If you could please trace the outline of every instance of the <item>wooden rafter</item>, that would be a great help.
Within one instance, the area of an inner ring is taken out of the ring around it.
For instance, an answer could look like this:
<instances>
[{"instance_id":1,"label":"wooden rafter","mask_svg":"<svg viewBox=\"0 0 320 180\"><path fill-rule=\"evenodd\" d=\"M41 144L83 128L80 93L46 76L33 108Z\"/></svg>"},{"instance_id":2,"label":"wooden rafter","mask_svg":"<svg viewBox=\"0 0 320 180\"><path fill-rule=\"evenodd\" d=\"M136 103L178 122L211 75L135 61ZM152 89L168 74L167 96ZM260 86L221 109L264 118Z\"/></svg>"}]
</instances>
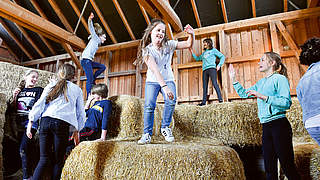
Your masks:
<instances>
[{"instance_id":1,"label":"wooden rafter","mask_svg":"<svg viewBox=\"0 0 320 180\"><path fill-rule=\"evenodd\" d=\"M33 65L45 63L52 62L59 60L67 59L71 58L70 54L68 53L64 53L66 54L62 54L48 57L37 59L36 59L32 61L23 62L22 65L25 66L31 66ZM81 55L81 52L75 52L76 57Z\"/></svg>"},{"instance_id":2,"label":"wooden rafter","mask_svg":"<svg viewBox=\"0 0 320 180\"><path fill-rule=\"evenodd\" d=\"M140 41L141 40L134 40L132 41L131 41L120 43L110 45L102 46L97 50L97 53L99 53L107 51L111 51L121 49L129 48L133 47L137 47L139 45Z\"/></svg>"},{"instance_id":3,"label":"wooden rafter","mask_svg":"<svg viewBox=\"0 0 320 180\"><path fill-rule=\"evenodd\" d=\"M283 0L284 6L283 4L284 8L284 12L287 12L288 10L288 0Z\"/></svg>"},{"instance_id":4,"label":"wooden rafter","mask_svg":"<svg viewBox=\"0 0 320 180\"><path fill-rule=\"evenodd\" d=\"M160 19L161 18L160 16L154 7L150 5L147 1L143 0L137 0L137 1L145 10L146 11L149 13L152 18L156 18Z\"/></svg>"},{"instance_id":5,"label":"wooden rafter","mask_svg":"<svg viewBox=\"0 0 320 180\"><path fill-rule=\"evenodd\" d=\"M41 39L45 44L48 48L51 53L55 55L56 53L54 49L47 39L40 34L38 34ZM45 13L43 12L38 4L35 0L30 0L30 1L36 10L42 17L46 17Z\"/></svg>"},{"instance_id":6,"label":"wooden rafter","mask_svg":"<svg viewBox=\"0 0 320 180\"><path fill-rule=\"evenodd\" d=\"M57 4L55 0L48 0L49 3L59 18L60 20L69 32L73 32L73 30L67 19L65 17L62 11Z\"/></svg>"},{"instance_id":7,"label":"wooden rafter","mask_svg":"<svg viewBox=\"0 0 320 180\"><path fill-rule=\"evenodd\" d=\"M172 40L174 39L172 29L170 23L166 22L166 29L169 39Z\"/></svg>"},{"instance_id":8,"label":"wooden rafter","mask_svg":"<svg viewBox=\"0 0 320 180\"><path fill-rule=\"evenodd\" d=\"M296 20L308 18L313 17L319 17L320 15L320 7L316 7L316 8L305 9L293 11L271 15L260 17L243 20L227 23L228 24L214 25L195 29L195 35L198 36L215 32L217 32L220 30L224 30L226 31L234 29L238 29L242 28L244 29L248 28L252 26L267 25L271 21L281 20L282 21L286 21L294 19ZM175 38L183 38L187 36L184 32L179 33L175 34Z\"/></svg>"},{"instance_id":9,"label":"wooden rafter","mask_svg":"<svg viewBox=\"0 0 320 180\"><path fill-rule=\"evenodd\" d=\"M74 1L75 0L68 0L73 9L79 18L81 13L79 10L77 6ZM84 17L81 17L81 21L88 33L90 33L90 31L89 31L87 22Z\"/></svg>"},{"instance_id":10,"label":"wooden rafter","mask_svg":"<svg viewBox=\"0 0 320 180\"><path fill-rule=\"evenodd\" d=\"M124 24L132 40L135 40L136 39L132 30L122 10L117 0L112 0L122 20L122 21Z\"/></svg>"},{"instance_id":11,"label":"wooden rafter","mask_svg":"<svg viewBox=\"0 0 320 180\"><path fill-rule=\"evenodd\" d=\"M308 0L308 8L318 7L316 6L319 4L319 0Z\"/></svg>"},{"instance_id":12,"label":"wooden rafter","mask_svg":"<svg viewBox=\"0 0 320 180\"><path fill-rule=\"evenodd\" d=\"M77 57L77 56L73 50L71 46L72 45L70 45L66 43L62 43L63 48L68 52L66 53L69 53L71 57L71 59L76 65L78 69L81 69L82 67L78 58Z\"/></svg>"},{"instance_id":13,"label":"wooden rafter","mask_svg":"<svg viewBox=\"0 0 320 180\"><path fill-rule=\"evenodd\" d=\"M25 49L25 48L20 41L14 34L10 29L4 22L0 17L0 22L4 28L11 37L20 48L27 56L29 59L33 59L32 55L29 53L27 49Z\"/></svg>"},{"instance_id":14,"label":"wooden rafter","mask_svg":"<svg viewBox=\"0 0 320 180\"><path fill-rule=\"evenodd\" d=\"M251 0L252 9L252 13L253 17L256 17L256 9L255 0Z\"/></svg>"},{"instance_id":15,"label":"wooden rafter","mask_svg":"<svg viewBox=\"0 0 320 180\"><path fill-rule=\"evenodd\" d=\"M191 0L191 4L193 9L193 11L197 24L199 28L201 27L201 23L199 15L196 4L195 0Z\"/></svg>"},{"instance_id":16,"label":"wooden rafter","mask_svg":"<svg viewBox=\"0 0 320 180\"><path fill-rule=\"evenodd\" d=\"M24 27L55 41L59 43L64 42L68 43L74 47L79 48L80 50L84 49L86 45L85 44L82 39L71 33L46 20L16 4L15 4L8 0L1 0L0 3L0 16L1 16Z\"/></svg>"},{"instance_id":17,"label":"wooden rafter","mask_svg":"<svg viewBox=\"0 0 320 180\"><path fill-rule=\"evenodd\" d=\"M147 13L146 14L146 9L145 11L144 6L143 8L139 2L138 3L138 4L144 17L147 24L149 25L151 23Z\"/></svg>"},{"instance_id":18,"label":"wooden rafter","mask_svg":"<svg viewBox=\"0 0 320 180\"><path fill-rule=\"evenodd\" d=\"M228 18L226 9L224 0L220 0L221 7L224 19L224 22L227 23L228 23Z\"/></svg>"},{"instance_id":19,"label":"wooden rafter","mask_svg":"<svg viewBox=\"0 0 320 180\"><path fill-rule=\"evenodd\" d=\"M112 32L109 26L103 16L100 10L97 5L96 6L95 0L90 0L91 5L92 5L96 12L99 18L107 32L113 43L117 43L117 41Z\"/></svg>"},{"instance_id":20,"label":"wooden rafter","mask_svg":"<svg viewBox=\"0 0 320 180\"><path fill-rule=\"evenodd\" d=\"M274 22L269 22L270 29L271 39L272 48L273 52L280 53L279 42L277 31L277 30L276 26Z\"/></svg>"},{"instance_id":21,"label":"wooden rafter","mask_svg":"<svg viewBox=\"0 0 320 180\"><path fill-rule=\"evenodd\" d=\"M12 50L5 42L6 41L2 41L2 45L4 45L12 56L14 56L15 60L16 60L20 59L18 57Z\"/></svg>"}]
</instances>

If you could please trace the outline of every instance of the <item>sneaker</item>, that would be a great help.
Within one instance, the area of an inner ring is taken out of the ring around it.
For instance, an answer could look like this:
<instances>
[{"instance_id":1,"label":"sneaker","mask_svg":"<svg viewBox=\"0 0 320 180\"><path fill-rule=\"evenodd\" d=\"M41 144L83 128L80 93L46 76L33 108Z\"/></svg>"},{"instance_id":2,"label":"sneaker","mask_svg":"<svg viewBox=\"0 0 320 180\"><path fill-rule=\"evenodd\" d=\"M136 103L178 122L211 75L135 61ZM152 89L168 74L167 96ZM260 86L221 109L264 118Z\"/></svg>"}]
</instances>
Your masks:
<instances>
[{"instance_id":1,"label":"sneaker","mask_svg":"<svg viewBox=\"0 0 320 180\"><path fill-rule=\"evenodd\" d=\"M143 144L147 144L151 142L151 135L150 137L149 133L144 133L146 134L143 134L141 138L138 142L138 144L143 145Z\"/></svg>"},{"instance_id":2,"label":"sneaker","mask_svg":"<svg viewBox=\"0 0 320 180\"><path fill-rule=\"evenodd\" d=\"M198 106L204 106L206 104L201 103L199 104L196 105Z\"/></svg>"},{"instance_id":3,"label":"sneaker","mask_svg":"<svg viewBox=\"0 0 320 180\"><path fill-rule=\"evenodd\" d=\"M168 142L173 142L174 140L174 135L173 137L172 132L170 128L168 127L164 127L166 128L161 128L161 134L166 138L164 139Z\"/></svg>"}]
</instances>

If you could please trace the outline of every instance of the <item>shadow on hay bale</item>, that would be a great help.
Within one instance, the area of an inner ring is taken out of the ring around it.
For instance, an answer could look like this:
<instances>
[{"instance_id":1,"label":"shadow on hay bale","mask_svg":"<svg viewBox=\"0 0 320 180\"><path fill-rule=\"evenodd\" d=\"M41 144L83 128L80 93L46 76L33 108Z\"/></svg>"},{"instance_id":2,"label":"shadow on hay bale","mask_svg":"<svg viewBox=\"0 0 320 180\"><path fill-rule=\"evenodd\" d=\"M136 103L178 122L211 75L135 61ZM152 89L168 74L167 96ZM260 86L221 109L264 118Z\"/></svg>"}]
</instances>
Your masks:
<instances>
[{"instance_id":1,"label":"shadow on hay bale","mask_svg":"<svg viewBox=\"0 0 320 180\"><path fill-rule=\"evenodd\" d=\"M215 146L202 144L201 147L197 144L183 142L170 144L150 144L142 146L134 142L118 141L106 141L104 142L83 142L75 148L66 161L62 174L61 179L90 179L94 180L107 179L193 179L235 179L240 180L245 179L242 163L237 154L232 148L225 146Z\"/></svg>"}]
</instances>

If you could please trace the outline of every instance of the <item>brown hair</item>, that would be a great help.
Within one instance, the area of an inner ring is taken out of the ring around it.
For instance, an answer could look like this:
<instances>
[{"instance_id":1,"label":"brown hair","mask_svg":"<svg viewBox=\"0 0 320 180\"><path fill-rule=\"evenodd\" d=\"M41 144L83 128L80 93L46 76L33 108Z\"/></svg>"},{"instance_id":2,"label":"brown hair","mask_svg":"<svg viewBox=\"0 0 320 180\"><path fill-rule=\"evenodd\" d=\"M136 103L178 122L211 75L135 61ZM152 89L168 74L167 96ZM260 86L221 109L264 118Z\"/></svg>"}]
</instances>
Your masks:
<instances>
[{"instance_id":1,"label":"brown hair","mask_svg":"<svg viewBox=\"0 0 320 180\"><path fill-rule=\"evenodd\" d=\"M91 90L91 94L96 94L102 97L103 98L107 98L108 96L108 87L104 84L96 84L98 85L94 85Z\"/></svg>"},{"instance_id":2,"label":"brown hair","mask_svg":"<svg viewBox=\"0 0 320 180\"><path fill-rule=\"evenodd\" d=\"M273 70L279 72L277 73L284 75L287 79L288 77L287 73L287 69L286 67L282 62L281 58L279 54L274 52L265 52L264 54L266 55L267 59L271 61L275 61L275 65L273 66ZM279 69L280 67L280 71Z\"/></svg>"},{"instance_id":3,"label":"brown hair","mask_svg":"<svg viewBox=\"0 0 320 180\"><path fill-rule=\"evenodd\" d=\"M147 45L151 43L151 32L159 23L166 24L160 19L153 19L149 25L147 27L144 32L142 39L140 41L139 48L138 46L137 58L133 64L135 65L139 65L143 63L142 50L144 50ZM162 41L162 47L167 43L168 39L165 33L164 39Z\"/></svg>"},{"instance_id":4,"label":"brown hair","mask_svg":"<svg viewBox=\"0 0 320 180\"><path fill-rule=\"evenodd\" d=\"M209 47L209 50L213 49L213 43L211 38L207 38L203 40L203 42L207 43ZM206 50L205 48L204 50Z\"/></svg>"},{"instance_id":5,"label":"brown hair","mask_svg":"<svg viewBox=\"0 0 320 180\"><path fill-rule=\"evenodd\" d=\"M67 93L67 81L69 81L74 78L75 72L75 67L69 64L62 64L59 68L58 73L58 75L57 73L59 79L55 86L53 87L46 98L46 104L47 104L55 99L60 95L63 94L67 102L68 102Z\"/></svg>"}]
</instances>

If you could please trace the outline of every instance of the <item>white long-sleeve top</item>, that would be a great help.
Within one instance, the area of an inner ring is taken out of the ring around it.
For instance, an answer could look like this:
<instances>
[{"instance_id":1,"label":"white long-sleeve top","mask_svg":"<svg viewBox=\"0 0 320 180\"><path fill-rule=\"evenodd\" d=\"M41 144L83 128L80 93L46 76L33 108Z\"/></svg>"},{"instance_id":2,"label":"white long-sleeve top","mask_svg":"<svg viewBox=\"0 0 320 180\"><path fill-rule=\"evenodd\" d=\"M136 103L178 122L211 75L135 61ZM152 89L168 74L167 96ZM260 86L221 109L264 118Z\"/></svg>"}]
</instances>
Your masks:
<instances>
[{"instance_id":1,"label":"white long-sleeve top","mask_svg":"<svg viewBox=\"0 0 320 180\"><path fill-rule=\"evenodd\" d=\"M85 114L83 97L83 93L81 89L75 84L67 80L67 91L68 103L66 100L63 94L62 94L48 104L45 103L48 94L56 83L57 82L51 82L45 87L43 92L39 100L35 104L29 114L29 121L37 121L41 117L50 117L62 120L70 124L79 131L84 127L85 121Z\"/></svg>"}]
</instances>

